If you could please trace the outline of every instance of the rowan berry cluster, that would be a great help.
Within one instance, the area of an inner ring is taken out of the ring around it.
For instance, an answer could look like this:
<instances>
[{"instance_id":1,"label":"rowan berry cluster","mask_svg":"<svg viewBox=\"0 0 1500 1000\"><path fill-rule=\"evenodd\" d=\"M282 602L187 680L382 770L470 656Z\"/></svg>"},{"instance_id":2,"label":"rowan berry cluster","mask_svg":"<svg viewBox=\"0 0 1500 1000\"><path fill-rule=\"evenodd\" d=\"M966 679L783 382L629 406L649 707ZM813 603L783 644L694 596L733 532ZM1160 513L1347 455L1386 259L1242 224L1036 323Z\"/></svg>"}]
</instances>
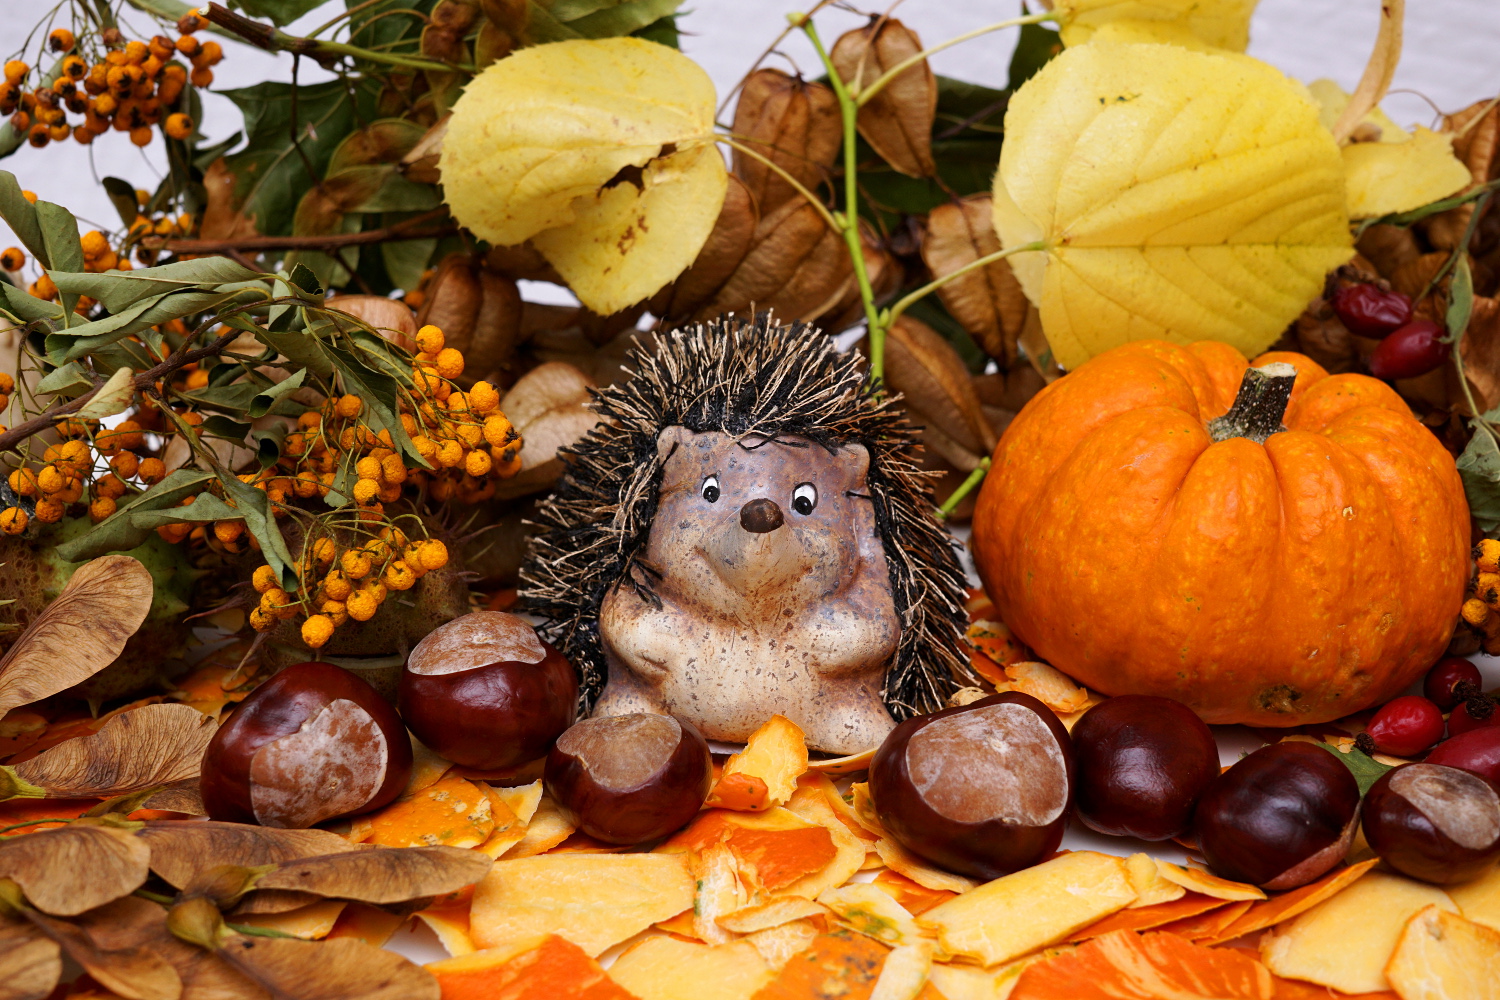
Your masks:
<instances>
[{"instance_id":1,"label":"rowan berry cluster","mask_svg":"<svg viewBox=\"0 0 1500 1000\"><path fill-rule=\"evenodd\" d=\"M1461 615L1464 621L1480 633L1484 652L1492 654L1500 654L1500 541L1484 538L1475 549L1477 573L1471 584L1471 592L1462 607Z\"/></svg>"},{"instance_id":2,"label":"rowan berry cluster","mask_svg":"<svg viewBox=\"0 0 1500 1000\"><path fill-rule=\"evenodd\" d=\"M209 22L196 12L190 12L177 21L178 38L158 34L148 41L126 40L115 27L99 33L97 57L86 57L73 33L64 27L53 30L48 37L48 48L62 56L53 70L34 79L34 68L23 60L6 61L0 86L0 114L9 116L13 128L37 148L71 136L85 146L111 129L128 133L133 144L147 146L157 125L172 139L185 139L192 135L196 123L181 108L186 86L207 87L214 81L212 67L223 59L222 46L211 40L200 42L195 34ZM66 114L82 115L82 121L70 125Z\"/></svg>"}]
</instances>

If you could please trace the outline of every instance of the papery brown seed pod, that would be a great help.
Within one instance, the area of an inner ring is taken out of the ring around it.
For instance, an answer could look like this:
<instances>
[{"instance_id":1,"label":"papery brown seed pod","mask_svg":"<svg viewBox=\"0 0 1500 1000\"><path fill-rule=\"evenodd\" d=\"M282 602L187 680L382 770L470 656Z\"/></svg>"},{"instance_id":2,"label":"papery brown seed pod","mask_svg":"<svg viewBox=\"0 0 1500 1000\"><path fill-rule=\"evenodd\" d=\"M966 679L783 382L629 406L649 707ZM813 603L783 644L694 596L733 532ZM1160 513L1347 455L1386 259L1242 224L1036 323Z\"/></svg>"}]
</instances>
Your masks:
<instances>
[{"instance_id":1,"label":"papery brown seed pod","mask_svg":"<svg viewBox=\"0 0 1500 1000\"><path fill-rule=\"evenodd\" d=\"M400 161L402 173L410 180L416 183L436 184L440 182L440 174L438 166L439 157L449 121L449 117L445 116L430 127L420 140Z\"/></svg>"},{"instance_id":2,"label":"papery brown seed pod","mask_svg":"<svg viewBox=\"0 0 1500 1000\"><path fill-rule=\"evenodd\" d=\"M430 24L421 32L420 47L421 55L427 58L453 63L461 63L467 61L467 50L460 32L446 29L436 24Z\"/></svg>"},{"instance_id":3,"label":"papery brown seed pod","mask_svg":"<svg viewBox=\"0 0 1500 1000\"><path fill-rule=\"evenodd\" d=\"M431 324L443 330L447 346L466 353L472 340L476 321L482 302L482 290L471 258L466 254L459 253L450 255L443 260L428 287L427 295L416 319L418 328Z\"/></svg>"},{"instance_id":4,"label":"papery brown seed pod","mask_svg":"<svg viewBox=\"0 0 1500 1000\"><path fill-rule=\"evenodd\" d=\"M937 293L950 314L972 335L981 349L1006 369L1013 367L1018 357L1017 341L1024 325L1029 303L1007 260L1000 260L948 282ZM935 279L947 276L982 257L1000 251L1001 245L991 223L992 196L981 193L935 207L929 214L926 234L921 247L922 258Z\"/></svg>"},{"instance_id":5,"label":"papery brown seed pod","mask_svg":"<svg viewBox=\"0 0 1500 1000\"><path fill-rule=\"evenodd\" d=\"M852 268L842 235L829 228L820 214L806 202L793 199L760 220L753 245L710 304L698 311L701 319L732 311L741 312L751 307L774 310L784 320L813 321L833 307Z\"/></svg>"},{"instance_id":6,"label":"papery brown seed pod","mask_svg":"<svg viewBox=\"0 0 1500 1000\"><path fill-rule=\"evenodd\" d=\"M714 227L695 261L668 289L666 302L660 307L658 314L669 320L689 317L697 308L710 300L729 278L752 246L759 218L756 201L747 184L731 173L724 203Z\"/></svg>"},{"instance_id":7,"label":"papery brown seed pod","mask_svg":"<svg viewBox=\"0 0 1500 1000\"><path fill-rule=\"evenodd\" d=\"M466 375L475 380L485 378L505 367L511 360L518 342L522 311L521 298L515 282L509 278L481 267L478 272L481 294L481 305L476 315L473 333L466 352Z\"/></svg>"},{"instance_id":8,"label":"papery brown seed pod","mask_svg":"<svg viewBox=\"0 0 1500 1000\"><path fill-rule=\"evenodd\" d=\"M938 84L928 62L924 60L905 70L860 108L856 123L860 134L890 166L905 175L921 177L934 176L936 169L931 149L931 131L936 112ZM919 37L898 20L877 18L865 27L846 33L838 39L829 56L844 82L866 87L903 60L923 50Z\"/></svg>"},{"instance_id":9,"label":"papery brown seed pod","mask_svg":"<svg viewBox=\"0 0 1500 1000\"><path fill-rule=\"evenodd\" d=\"M985 416L997 436L1001 435L1014 417L1032 397L1045 387L1046 382L1032 365L1018 365L1009 371L973 376L971 380Z\"/></svg>"},{"instance_id":10,"label":"papery brown seed pod","mask_svg":"<svg viewBox=\"0 0 1500 1000\"><path fill-rule=\"evenodd\" d=\"M1454 134L1453 151L1456 158L1470 168L1473 184L1484 184L1500 175L1500 106L1489 100L1481 100L1454 115L1445 117L1443 131ZM1476 205L1470 202L1432 217L1424 222L1427 238L1437 249L1452 250L1462 238ZM1492 204L1487 210L1493 214ZM1482 115L1484 120L1474 121Z\"/></svg>"},{"instance_id":11,"label":"papery brown seed pod","mask_svg":"<svg viewBox=\"0 0 1500 1000\"><path fill-rule=\"evenodd\" d=\"M875 301L879 303L893 295L902 284L904 269L873 228L862 221L860 227L861 246L867 276L871 285ZM851 270L840 291L837 303L819 322L825 333L834 334L864 322L866 315L858 282Z\"/></svg>"},{"instance_id":12,"label":"papery brown seed pod","mask_svg":"<svg viewBox=\"0 0 1500 1000\"><path fill-rule=\"evenodd\" d=\"M834 92L825 84L808 82L775 69L761 69L747 76L736 106L732 131L737 140L779 166L814 194L820 182L827 176L842 141L840 112ZM736 149L733 154L733 171L742 179L762 211L767 213L793 197L801 197L793 186L762 162Z\"/></svg>"},{"instance_id":13,"label":"papery brown seed pod","mask_svg":"<svg viewBox=\"0 0 1500 1000\"><path fill-rule=\"evenodd\" d=\"M904 315L898 318L886 336L884 372L888 387L902 394L914 422L925 426L924 436L927 446L963 471L969 471L993 451L997 437L984 414L968 369L951 344L926 324Z\"/></svg>"},{"instance_id":14,"label":"papery brown seed pod","mask_svg":"<svg viewBox=\"0 0 1500 1000\"><path fill-rule=\"evenodd\" d=\"M417 326L411 309L401 302L382 296L366 295L347 295L329 298L325 304L329 308L350 314L371 326L387 340L409 352L415 352L417 348L415 338Z\"/></svg>"},{"instance_id":15,"label":"papery brown seed pod","mask_svg":"<svg viewBox=\"0 0 1500 1000\"><path fill-rule=\"evenodd\" d=\"M562 362L549 362L532 369L502 398L501 407L523 440L520 472L515 476L498 482L496 496L500 498L516 497L549 489L562 471L562 462L557 456L558 449L573 444L597 424L599 418L588 406L593 382L579 369Z\"/></svg>"},{"instance_id":16,"label":"papery brown seed pod","mask_svg":"<svg viewBox=\"0 0 1500 1000\"><path fill-rule=\"evenodd\" d=\"M430 14L429 23L433 26L462 35L467 32L480 15L478 3L471 3L464 0L439 0Z\"/></svg>"}]
</instances>

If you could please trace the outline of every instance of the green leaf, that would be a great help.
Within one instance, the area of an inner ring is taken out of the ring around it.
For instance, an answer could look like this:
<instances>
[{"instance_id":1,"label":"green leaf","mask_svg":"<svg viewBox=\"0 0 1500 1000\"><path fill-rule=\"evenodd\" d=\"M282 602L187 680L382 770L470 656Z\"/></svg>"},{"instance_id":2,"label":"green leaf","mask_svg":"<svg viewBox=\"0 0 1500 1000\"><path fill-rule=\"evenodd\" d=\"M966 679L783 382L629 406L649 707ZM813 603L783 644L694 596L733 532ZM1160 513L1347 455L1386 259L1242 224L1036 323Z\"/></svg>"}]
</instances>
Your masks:
<instances>
[{"instance_id":1,"label":"green leaf","mask_svg":"<svg viewBox=\"0 0 1500 1000\"><path fill-rule=\"evenodd\" d=\"M582 38L581 34L553 16L548 9L535 0L528 0L527 38L535 45Z\"/></svg>"},{"instance_id":2,"label":"green leaf","mask_svg":"<svg viewBox=\"0 0 1500 1000\"><path fill-rule=\"evenodd\" d=\"M298 290L295 294L299 294L303 297L316 301L321 301L326 291L315 275L307 268L295 265L291 268L289 279L292 285Z\"/></svg>"},{"instance_id":3,"label":"green leaf","mask_svg":"<svg viewBox=\"0 0 1500 1000\"><path fill-rule=\"evenodd\" d=\"M1485 534L1493 534L1500 530L1500 446L1493 433L1486 426L1477 425L1467 446L1457 460L1457 468L1463 483L1471 514Z\"/></svg>"},{"instance_id":4,"label":"green leaf","mask_svg":"<svg viewBox=\"0 0 1500 1000\"><path fill-rule=\"evenodd\" d=\"M246 267L226 257L209 256L121 273L55 272L51 275L60 291L73 291L97 299L110 313L117 313L146 297L191 288L209 290L224 284L236 284L243 289L249 283L265 277L261 272Z\"/></svg>"},{"instance_id":5,"label":"green leaf","mask_svg":"<svg viewBox=\"0 0 1500 1000\"><path fill-rule=\"evenodd\" d=\"M373 194L352 206L351 211L362 212L425 212L437 207L443 202L436 186L416 183L393 171Z\"/></svg>"},{"instance_id":6,"label":"green leaf","mask_svg":"<svg viewBox=\"0 0 1500 1000\"><path fill-rule=\"evenodd\" d=\"M48 335L46 339L46 353L56 363L79 359L100 346L112 343L132 334L139 333L159 324L198 312L208 311L233 302L245 289L229 288L213 291L187 291L158 296L141 301L121 313Z\"/></svg>"},{"instance_id":7,"label":"green leaf","mask_svg":"<svg viewBox=\"0 0 1500 1000\"><path fill-rule=\"evenodd\" d=\"M50 260L35 206L26 199L15 176L7 171L0 171L0 215L26 248L44 268L50 268Z\"/></svg>"},{"instance_id":8,"label":"green leaf","mask_svg":"<svg viewBox=\"0 0 1500 1000\"><path fill-rule=\"evenodd\" d=\"M292 567L294 561L271 512L270 501L265 492L242 482L231 473L226 472L219 477L227 496L235 501L236 514L244 519L246 528L261 546L261 555L276 574L284 590L292 594L299 588L299 580Z\"/></svg>"},{"instance_id":9,"label":"green leaf","mask_svg":"<svg viewBox=\"0 0 1500 1000\"><path fill-rule=\"evenodd\" d=\"M350 43L359 47L382 51L416 53L421 31L426 25L425 15L434 7L432 0L384 0L371 4L358 0L345 0L345 6L349 9Z\"/></svg>"},{"instance_id":10,"label":"green leaf","mask_svg":"<svg viewBox=\"0 0 1500 1000\"><path fill-rule=\"evenodd\" d=\"M1446 324L1449 335L1455 342L1462 337L1468 326L1473 307L1473 283L1467 253L1460 253L1458 258L1450 288L1450 304L1446 314Z\"/></svg>"},{"instance_id":11,"label":"green leaf","mask_svg":"<svg viewBox=\"0 0 1500 1000\"><path fill-rule=\"evenodd\" d=\"M216 437L232 441L238 443L242 443L250 433L252 425L248 422L237 421L221 414L216 414L205 419L200 426L200 434Z\"/></svg>"},{"instance_id":12,"label":"green leaf","mask_svg":"<svg viewBox=\"0 0 1500 1000\"><path fill-rule=\"evenodd\" d=\"M134 373L131 368L123 367L116 370L92 398L77 411L78 418L88 420L98 420L121 413L130 407L134 401Z\"/></svg>"},{"instance_id":13,"label":"green leaf","mask_svg":"<svg viewBox=\"0 0 1500 1000\"><path fill-rule=\"evenodd\" d=\"M1388 771L1393 770L1394 766L1381 763L1357 748L1352 748L1346 753L1329 744L1320 742L1316 744L1332 754L1348 767L1358 783L1360 796L1365 795L1373 784Z\"/></svg>"},{"instance_id":14,"label":"green leaf","mask_svg":"<svg viewBox=\"0 0 1500 1000\"><path fill-rule=\"evenodd\" d=\"M392 376L372 370L349 352L329 345L324 347L344 382L344 392L356 395L363 400L369 416L368 423L377 434L380 429L388 430L395 445L396 450L425 463L404 430L398 414L399 383Z\"/></svg>"},{"instance_id":15,"label":"green leaf","mask_svg":"<svg viewBox=\"0 0 1500 1000\"><path fill-rule=\"evenodd\" d=\"M183 522L202 523L223 520L234 520L240 517L238 510L212 494L205 491L197 495L193 503L186 506L175 506L168 509L139 510L131 513L130 520L136 527L152 531L164 525Z\"/></svg>"},{"instance_id":16,"label":"green leaf","mask_svg":"<svg viewBox=\"0 0 1500 1000\"><path fill-rule=\"evenodd\" d=\"M680 49L680 34L677 24L677 15L663 18L632 33L634 37L640 38L675 49Z\"/></svg>"},{"instance_id":17,"label":"green leaf","mask_svg":"<svg viewBox=\"0 0 1500 1000\"><path fill-rule=\"evenodd\" d=\"M125 227L130 227L140 213L134 187L129 182L109 175L102 180L102 184Z\"/></svg>"},{"instance_id":18,"label":"green leaf","mask_svg":"<svg viewBox=\"0 0 1500 1000\"><path fill-rule=\"evenodd\" d=\"M332 154L327 170L330 177L350 167L378 163L395 163L415 147L425 133L425 129L414 122L397 118L386 118L372 122L364 128L347 136Z\"/></svg>"},{"instance_id":19,"label":"green leaf","mask_svg":"<svg viewBox=\"0 0 1500 1000\"><path fill-rule=\"evenodd\" d=\"M551 12L553 16L565 22L567 27L584 37L594 39L627 35L652 24L662 18L675 14L684 0L624 0L613 4L602 4L594 12L575 18L564 18L557 13L561 2L553 5Z\"/></svg>"},{"instance_id":20,"label":"green leaf","mask_svg":"<svg viewBox=\"0 0 1500 1000\"><path fill-rule=\"evenodd\" d=\"M85 265L76 217L62 205L39 200L35 206L37 218L47 250L50 271L54 268L61 271L81 271ZM72 316L79 297L77 293L61 292L60 301L65 323Z\"/></svg>"},{"instance_id":21,"label":"green leaf","mask_svg":"<svg viewBox=\"0 0 1500 1000\"><path fill-rule=\"evenodd\" d=\"M0 291L3 291L5 301L2 307L23 322L32 322L40 320L60 321L62 317L61 305L37 298L7 282L0 281Z\"/></svg>"},{"instance_id":22,"label":"green leaf","mask_svg":"<svg viewBox=\"0 0 1500 1000\"><path fill-rule=\"evenodd\" d=\"M306 330L296 330L281 332L269 330L256 331L257 338L293 363L304 368L320 378L326 379L333 373L333 365L326 352L323 344Z\"/></svg>"},{"instance_id":23,"label":"green leaf","mask_svg":"<svg viewBox=\"0 0 1500 1000\"><path fill-rule=\"evenodd\" d=\"M85 534L57 546L55 550L59 559L75 562L91 559L108 553L132 550L150 539L153 530L135 526L131 520L132 513L174 507L186 496L200 491L215 477L210 473L194 469L178 469L165 477L161 482L117 506L116 512Z\"/></svg>"},{"instance_id":24,"label":"green leaf","mask_svg":"<svg viewBox=\"0 0 1500 1000\"><path fill-rule=\"evenodd\" d=\"M306 369L300 369L292 375L271 387L260 392L252 399L248 409L249 415L253 418L259 418L266 415L278 401L301 386L306 375Z\"/></svg>"},{"instance_id":25,"label":"green leaf","mask_svg":"<svg viewBox=\"0 0 1500 1000\"><path fill-rule=\"evenodd\" d=\"M75 361L55 369L37 383L36 392L44 394L55 394L64 393L71 397L92 389L94 384L81 364Z\"/></svg>"},{"instance_id":26,"label":"green leaf","mask_svg":"<svg viewBox=\"0 0 1500 1000\"><path fill-rule=\"evenodd\" d=\"M250 436L256 447L260 463L263 468L273 464L279 459L283 442L288 432L288 428L285 423L277 422L270 427L253 431Z\"/></svg>"},{"instance_id":27,"label":"green leaf","mask_svg":"<svg viewBox=\"0 0 1500 1000\"><path fill-rule=\"evenodd\" d=\"M322 5L325 0L229 0L229 6L233 9L237 9L252 17L268 19L278 27L283 27Z\"/></svg>"},{"instance_id":28,"label":"green leaf","mask_svg":"<svg viewBox=\"0 0 1500 1000\"><path fill-rule=\"evenodd\" d=\"M410 292L417 287L434 254L438 242L436 238L387 241L380 245L380 254L387 273L394 286ZM388 216L382 218L382 225L387 226L401 216Z\"/></svg>"}]
</instances>

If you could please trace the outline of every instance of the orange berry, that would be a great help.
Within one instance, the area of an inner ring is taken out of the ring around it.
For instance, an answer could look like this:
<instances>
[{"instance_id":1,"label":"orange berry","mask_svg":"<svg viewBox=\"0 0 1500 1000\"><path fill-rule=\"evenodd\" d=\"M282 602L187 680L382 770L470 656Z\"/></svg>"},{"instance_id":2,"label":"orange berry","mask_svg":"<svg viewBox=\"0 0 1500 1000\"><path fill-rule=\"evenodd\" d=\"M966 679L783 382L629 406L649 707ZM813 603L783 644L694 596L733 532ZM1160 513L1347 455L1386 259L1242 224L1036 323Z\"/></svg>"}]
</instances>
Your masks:
<instances>
[{"instance_id":1,"label":"orange berry","mask_svg":"<svg viewBox=\"0 0 1500 1000\"><path fill-rule=\"evenodd\" d=\"M337 416L350 419L359 417L363 407L363 402L358 395L348 394L339 398L336 403L335 412Z\"/></svg>"},{"instance_id":2,"label":"orange berry","mask_svg":"<svg viewBox=\"0 0 1500 1000\"><path fill-rule=\"evenodd\" d=\"M9 60L4 65L4 77L8 83L18 86L22 83L29 72L29 67L25 62L18 60Z\"/></svg>"},{"instance_id":3,"label":"orange berry","mask_svg":"<svg viewBox=\"0 0 1500 1000\"><path fill-rule=\"evenodd\" d=\"M151 128L144 126L130 129L130 138L131 142L139 147L149 146L152 136Z\"/></svg>"},{"instance_id":4,"label":"orange berry","mask_svg":"<svg viewBox=\"0 0 1500 1000\"><path fill-rule=\"evenodd\" d=\"M18 247L11 247L0 253L0 267L8 271L19 271L26 262L26 254Z\"/></svg>"},{"instance_id":5,"label":"orange berry","mask_svg":"<svg viewBox=\"0 0 1500 1000\"><path fill-rule=\"evenodd\" d=\"M193 69L190 75L190 81L195 87L202 88L206 88L212 85L214 78L212 70L205 67L200 67Z\"/></svg>"},{"instance_id":6,"label":"orange berry","mask_svg":"<svg viewBox=\"0 0 1500 1000\"><path fill-rule=\"evenodd\" d=\"M176 51L190 58L194 56L199 52L201 45L198 40L190 35L186 35L178 38L175 44Z\"/></svg>"},{"instance_id":7,"label":"orange berry","mask_svg":"<svg viewBox=\"0 0 1500 1000\"><path fill-rule=\"evenodd\" d=\"M98 497L89 505L89 515L92 522L98 524L116 512L116 501L109 497Z\"/></svg>"},{"instance_id":8,"label":"orange berry","mask_svg":"<svg viewBox=\"0 0 1500 1000\"><path fill-rule=\"evenodd\" d=\"M198 55L194 61L198 65L210 67L223 60L223 51L221 46L217 41L210 39L202 44Z\"/></svg>"},{"instance_id":9,"label":"orange berry","mask_svg":"<svg viewBox=\"0 0 1500 1000\"><path fill-rule=\"evenodd\" d=\"M12 471L7 479L11 490L19 495L27 497L36 495L39 491L36 471L24 467Z\"/></svg>"},{"instance_id":10,"label":"orange berry","mask_svg":"<svg viewBox=\"0 0 1500 1000\"><path fill-rule=\"evenodd\" d=\"M39 122L31 126L27 134L27 138L30 145L35 148L41 148L46 146L50 140L49 131L49 126Z\"/></svg>"},{"instance_id":11,"label":"orange berry","mask_svg":"<svg viewBox=\"0 0 1500 1000\"><path fill-rule=\"evenodd\" d=\"M0 531L7 535L18 535L25 531L29 521L29 515L20 507L9 507L0 512Z\"/></svg>"},{"instance_id":12,"label":"orange berry","mask_svg":"<svg viewBox=\"0 0 1500 1000\"><path fill-rule=\"evenodd\" d=\"M305 644L312 649L317 649L325 645L332 636L335 628L334 622L329 616L322 614L317 614L308 617L301 626L301 636Z\"/></svg>"},{"instance_id":13,"label":"orange berry","mask_svg":"<svg viewBox=\"0 0 1500 1000\"><path fill-rule=\"evenodd\" d=\"M113 471L123 479L134 478L138 472L140 461L137 455L129 451L123 451L112 459L110 464Z\"/></svg>"},{"instance_id":14,"label":"orange berry","mask_svg":"<svg viewBox=\"0 0 1500 1000\"><path fill-rule=\"evenodd\" d=\"M487 475L491 471L492 461L490 455L482 450L474 449L465 457L464 466L466 473L477 478Z\"/></svg>"},{"instance_id":15,"label":"orange berry","mask_svg":"<svg viewBox=\"0 0 1500 1000\"><path fill-rule=\"evenodd\" d=\"M81 126L73 130L72 134L74 139L80 144L85 145L90 145L99 134L88 127Z\"/></svg>"},{"instance_id":16,"label":"orange berry","mask_svg":"<svg viewBox=\"0 0 1500 1000\"><path fill-rule=\"evenodd\" d=\"M69 52L75 47L75 39L72 32L65 28L56 28L48 35L48 44L50 49L55 52Z\"/></svg>"},{"instance_id":17,"label":"orange berry","mask_svg":"<svg viewBox=\"0 0 1500 1000\"><path fill-rule=\"evenodd\" d=\"M462 375L465 365L464 357L459 351L453 348L445 348L438 352L435 361L437 373L445 379L452 379Z\"/></svg>"},{"instance_id":18,"label":"orange berry","mask_svg":"<svg viewBox=\"0 0 1500 1000\"><path fill-rule=\"evenodd\" d=\"M150 55L149 45L139 40L131 40L126 44L124 51L127 62L132 65L138 65L144 62Z\"/></svg>"},{"instance_id":19,"label":"orange berry","mask_svg":"<svg viewBox=\"0 0 1500 1000\"><path fill-rule=\"evenodd\" d=\"M85 60L76 55L69 55L61 62L61 70L64 77L75 82L83 81L88 76L89 68Z\"/></svg>"},{"instance_id":20,"label":"orange berry","mask_svg":"<svg viewBox=\"0 0 1500 1000\"><path fill-rule=\"evenodd\" d=\"M419 328L416 337L416 343L421 352L434 356L444 348L445 342L443 331L436 326L429 324Z\"/></svg>"},{"instance_id":21,"label":"orange berry","mask_svg":"<svg viewBox=\"0 0 1500 1000\"><path fill-rule=\"evenodd\" d=\"M140 480L148 485L154 485L162 480L166 474L165 466L160 458L150 457L139 462L137 473Z\"/></svg>"},{"instance_id":22,"label":"orange berry","mask_svg":"<svg viewBox=\"0 0 1500 1000\"><path fill-rule=\"evenodd\" d=\"M167 118L164 128L169 137L179 140L185 140L192 135L194 128L194 121L189 115L182 113L174 113Z\"/></svg>"},{"instance_id":23,"label":"orange berry","mask_svg":"<svg viewBox=\"0 0 1500 1000\"><path fill-rule=\"evenodd\" d=\"M35 510L35 516L38 521L44 523L54 523L61 520L66 510L66 505L57 499L47 498L37 502Z\"/></svg>"}]
</instances>

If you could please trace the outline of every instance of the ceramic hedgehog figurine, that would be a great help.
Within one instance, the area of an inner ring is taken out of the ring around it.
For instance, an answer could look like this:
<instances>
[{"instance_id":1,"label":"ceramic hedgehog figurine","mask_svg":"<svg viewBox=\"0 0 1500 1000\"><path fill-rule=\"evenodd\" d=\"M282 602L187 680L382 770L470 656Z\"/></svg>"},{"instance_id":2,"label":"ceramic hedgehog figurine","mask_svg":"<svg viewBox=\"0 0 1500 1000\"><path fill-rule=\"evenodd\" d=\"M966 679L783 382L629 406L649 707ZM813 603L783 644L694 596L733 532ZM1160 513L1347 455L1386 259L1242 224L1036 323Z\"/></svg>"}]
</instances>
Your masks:
<instances>
[{"instance_id":1,"label":"ceramic hedgehog figurine","mask_svg":"<svg viewBox=\"0 0 1500 1000\"><path fill-rule=\"evenodd\" d=\"M730 317L670 333L632 354L633 377L598 393L594 406L602 421L566 453L567 472L536 518L541 527L522 573L523 598L550 623L543 629L581 671L583 709L606 715L648 711L683 716L713 740L741 741L774 712L796 721L816 750L849 754L877 745L899 719L941 708L957 688L974 682L961 649L965 584L950 535L934 517L931 490L914 462L919 430L867 385L859 357L838 354L820 332L806 324L778 325L763 315L747 320Z\"/></svg>"}]
</instances>

